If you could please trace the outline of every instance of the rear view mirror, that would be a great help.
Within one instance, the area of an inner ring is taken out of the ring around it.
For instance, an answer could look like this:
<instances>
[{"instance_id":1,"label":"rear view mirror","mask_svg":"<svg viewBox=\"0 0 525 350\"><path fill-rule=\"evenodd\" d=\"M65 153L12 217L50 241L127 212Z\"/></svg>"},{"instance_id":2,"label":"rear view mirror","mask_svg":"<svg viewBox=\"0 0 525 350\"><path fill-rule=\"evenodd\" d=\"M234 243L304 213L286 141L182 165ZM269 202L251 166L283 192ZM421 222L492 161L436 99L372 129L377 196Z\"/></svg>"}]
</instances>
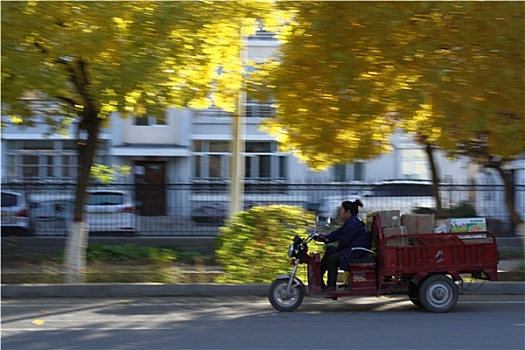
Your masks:
<instances>
[{"instance_id":1,"label":"rear view mirror","mask_svg":"<svg viewBox=\"0 0 525 350\"><path fill-rule=\"evenodd\" d=\"M331 218L329 217L323 217L318 215L317 217L316 215L316 224L323 223L328 227L331 223Z\"/></svg>"}]
</instances>

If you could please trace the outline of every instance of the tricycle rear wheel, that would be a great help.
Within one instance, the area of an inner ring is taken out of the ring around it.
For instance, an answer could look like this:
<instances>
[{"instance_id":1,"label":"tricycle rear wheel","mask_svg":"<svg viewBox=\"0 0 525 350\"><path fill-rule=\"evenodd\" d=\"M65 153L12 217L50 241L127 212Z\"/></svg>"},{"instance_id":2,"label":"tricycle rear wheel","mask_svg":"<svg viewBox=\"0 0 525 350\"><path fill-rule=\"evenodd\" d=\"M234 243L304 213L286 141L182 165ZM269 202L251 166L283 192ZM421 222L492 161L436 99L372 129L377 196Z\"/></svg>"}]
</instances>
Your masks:
<instances>
[{"instance_id":1,"label":"tricycle rear wheel","mask_svg":"<svg viewBox=\"0 0 525 350\"><path fill-rule=\"evenodd\" d=\"M453 309L457 302L458 298L458 290L453 280L443 275L434 275L427 278L422 284L419 293L419 298L423 307L429 311L437 313L444 313Z\"/></svg>"}]
</instances>

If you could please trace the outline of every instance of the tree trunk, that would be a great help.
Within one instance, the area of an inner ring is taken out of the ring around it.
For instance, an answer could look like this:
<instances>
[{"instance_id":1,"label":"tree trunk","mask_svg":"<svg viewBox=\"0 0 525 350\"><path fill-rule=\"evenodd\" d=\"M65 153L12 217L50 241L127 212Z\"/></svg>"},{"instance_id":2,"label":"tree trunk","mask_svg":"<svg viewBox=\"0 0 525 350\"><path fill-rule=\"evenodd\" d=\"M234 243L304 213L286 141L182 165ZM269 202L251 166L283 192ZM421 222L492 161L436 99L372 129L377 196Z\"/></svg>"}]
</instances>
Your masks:
<instances>
[{"instance_id":1,"label":"tree trunk","mask_svg":"<svg viewBox=\"0 0 525 350\"><path fill-rule=\"evenodd\" d=\"M86 255L89 229L88 224L84 222L84 212L85 196L88 186L89 188L90 175L97 147L101 121L98 117L98 113L94 110L87 110L79 125L79 130L77 142L78 156L78 178L75 197L74 222L70 228L66 242L65 260L66 266L66 270L65 283L85 283Z\"/></svg>"},{"instance_id":2,"label":"tree trunk","mask_svg":"<svg viewBox=\"0 0 525 350\"><path fill-rule=\"evenodd\" d=\"M523 220L515 208L515 183L514 172L510 170L505 170L500 166L494 167L500 175L504 183L504 197L506 206L514 228L513 233L517 233L519 235L524 235L525 233L524 231L525 227Z\"/></svg>"},{"instance_id":3,"label":"tree trunk","mask_svg":"<svg viewBox=\"0 0 525 350\"><path fill-rule=\"evenodd\" d=\"M443 216L442 204L439 190L440 188L440 181L438 173L437 165L434 158L434 149L431 143L425 142L425 151L428 157L431 172L432 182L432 191L435 198L436 204L436 215L438 218Z\"/></svg>"},{"instance_id":4,"label":"tree trunk","mask_svg":"<svg viewBox=\"0 0 525 350\"><path fill-rule=\"evenodd\" d=\"M69 228L68 235L65 246L65 256L66 268L65 283L85 283L86 281L85 275L86 267L86 255L88 239L88 225L84 222L73 222Z\"/></svg>"}]
</instances>

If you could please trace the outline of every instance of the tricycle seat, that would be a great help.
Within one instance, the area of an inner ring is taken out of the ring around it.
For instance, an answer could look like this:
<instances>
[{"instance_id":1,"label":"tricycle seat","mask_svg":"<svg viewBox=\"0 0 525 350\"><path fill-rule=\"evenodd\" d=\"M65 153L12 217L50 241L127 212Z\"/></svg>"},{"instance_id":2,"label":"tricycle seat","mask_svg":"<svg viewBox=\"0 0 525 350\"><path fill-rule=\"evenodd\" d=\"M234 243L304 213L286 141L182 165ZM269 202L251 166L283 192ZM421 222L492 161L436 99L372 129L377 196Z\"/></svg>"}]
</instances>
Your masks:
<instances>
[{"instance_id":1,"label":"tricycle seat","mask_svg":"<svg viewBox=\"0 0 525 350\"><path fill-rule=\"evenodd\" d=\"M366 248L360 247L354 247L350 250L355 251L363 251L367 253L366 257L358 259L352 259L350 260L350 264L359 264L374 263L376 262L375 257L375 252L372 250Z\"/></svg>"}]
</instances>

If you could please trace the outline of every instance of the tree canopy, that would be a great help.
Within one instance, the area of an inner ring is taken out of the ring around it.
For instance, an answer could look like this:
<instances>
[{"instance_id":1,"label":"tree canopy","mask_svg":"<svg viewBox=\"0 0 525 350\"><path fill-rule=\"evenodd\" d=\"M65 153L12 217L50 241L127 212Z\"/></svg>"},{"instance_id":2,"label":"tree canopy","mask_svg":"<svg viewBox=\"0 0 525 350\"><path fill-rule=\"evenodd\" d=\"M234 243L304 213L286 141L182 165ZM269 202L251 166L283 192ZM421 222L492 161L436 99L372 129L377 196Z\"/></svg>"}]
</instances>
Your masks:
<instances>
[{"instance_id":1,"label":"tree canopy","mask_svg":"<svg viewBox=\"0 0 525 350\"><path fill-rule=\"evenodd\" d=\"M253 1L238 3L192 1L186 2L157 2L153 1L115 2L98 1L52 2L24 2L3 2L2 7L2 101L7 104L7 112L14 117L31 117L31 112L20 98L29 90L41 91L46 98L59 100L69 110L76 106L75 115L86 103L94 103L101 119L115 111L126 113L163 112L166 106L203 107L209 105L209 96L213 94L215 105L228 110L233 110L242 78L242 64L239 59L240 36L253 33L257 28L257 19L270 19L270 3ZM83 97L77 89L81 79L90 79ZM74 63L80 61L86 66L85 77L77 76L81 67L75 67Z\"/></svg>"},{"instance_id":2,"label":"tree canopy","mask_svg":"<svg viewBox=\"0 0 525 350\"><path fill-rule=\"evenodd\" d=\"M234 110L244 75L244 68L240 56L245 36L254 32L263 22L267 27L276 24L272 1L223 2L219 1L81 1L63 2L41 1L2 2L2 113L18 124L29 124L34 117L46 117L50 123L59 126L71 124L74 118L77 122L78 173L74 214L75 223L68 238L66 253L68 268L73 267L67 277L68 282L79 281L83 268L76 257L85 256L86 232L82 223L85 198L101 126L112 112L120 112L122 116L165 113L168 106L200 108L209 106L212 97L216 106L229 111ZM29 92L47 102L50 108L35 116L33 100L25 98Z\"/></svg>"},{"instance_id":3,"label":"tree canopy","mask_svg":"<svg viewBox=\"0 0 525 350\"><path fill-rule=\"evenodd\" d=\"M282 38L285 43L276 57L252 77L251 89L263 97L277 100L277 117L266 122L266 129L281 140L283 148L294 151L313 168L321 169L334 163L343 163L375 157L389 150L389 136L395 128L401 127L454 154L467 154L465 147L482 142L487 153L510 161L525 151L524 88L524 5L519 2L406 2L402 4L383 2L285 2L281 4L294 16Z\"/></svg>"}]
</instances>

